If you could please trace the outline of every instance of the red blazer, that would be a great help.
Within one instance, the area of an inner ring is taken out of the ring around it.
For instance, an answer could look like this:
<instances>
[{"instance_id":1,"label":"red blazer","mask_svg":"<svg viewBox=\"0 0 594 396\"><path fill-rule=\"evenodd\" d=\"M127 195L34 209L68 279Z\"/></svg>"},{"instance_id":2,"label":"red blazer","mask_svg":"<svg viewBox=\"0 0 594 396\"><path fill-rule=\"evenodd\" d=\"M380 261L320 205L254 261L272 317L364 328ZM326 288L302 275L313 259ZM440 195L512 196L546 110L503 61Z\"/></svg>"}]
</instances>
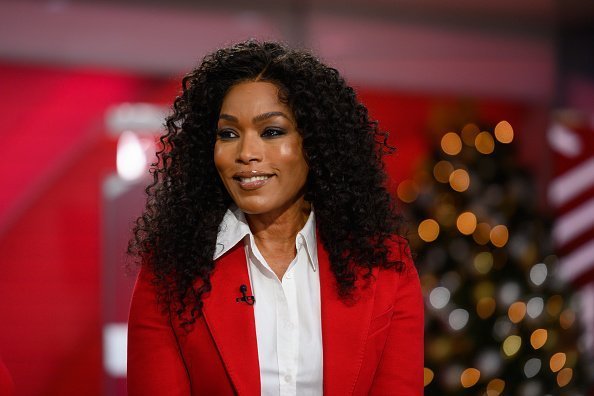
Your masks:
<instances>
[{"instance_id":1,"label":"red blazer","mask_svg":"<svg viewBox=\"0 0 594 396\"><path fill-rule=\"evenodd\" d=\"M190 332L181 331L177 317L164 312L157 303L154 287L151 283L151 274L145 269L141 269L135 288L130 310L128 341L128 395L261 395L260 378L253 308L245 303L236 303L235 298L241 296L238 285L250 285L244 250L239 244L217 260L211 277L212 291L204 300L203 316L198 319ZM417 272L409 256L396 246L392 255L405 261L405 269L401 272L374 269L375 280L356 292L356 303L346 303L339 298L327 254L321 243L317 243L320 275L323 358L323 386L325 395L423 395L423 304Z\"/></svg>"}]
</instances>

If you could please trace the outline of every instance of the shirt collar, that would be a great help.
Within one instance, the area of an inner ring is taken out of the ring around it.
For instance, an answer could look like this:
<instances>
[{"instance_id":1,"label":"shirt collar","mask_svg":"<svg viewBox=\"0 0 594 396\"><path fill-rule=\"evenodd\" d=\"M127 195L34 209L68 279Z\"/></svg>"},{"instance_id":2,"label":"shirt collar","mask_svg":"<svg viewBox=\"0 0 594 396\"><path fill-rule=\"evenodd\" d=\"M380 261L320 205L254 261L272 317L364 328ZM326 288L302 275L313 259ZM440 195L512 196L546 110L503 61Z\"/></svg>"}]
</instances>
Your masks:
<instances>
[{"instance_id":1,"label":"shirt collar","mask_svg":"<svg viewBox=\"0 0 594 396\"><path fill-rule=\"evenodd\" d=\"M306 223L303 228L298 234L302 236L305 242L305 248L309 256L310 262L314 271L317 271L318 265L317 243L316 236L316 228L315 215L312 207L309 217Z\"/></svg>"},{"instance_id":2,"label":"shirt collar","mask_svg":"<svg viewBox=\"0 0 594 396\"><path fill-rule=\"evenodd\" d=\"M213 260L216 260L232 248L246 236L252 234L244 214L238 207L232 207L227 210L219 227L217 237L215 252Z\"/></svg>"},{"instance_id":3,"label":"shirt collar","mask_svg":"<svg viewBox=\"0 0 594 396\"><path fill-rule=\"evenodd\" d=\"M238 207L234 206L227 210L219 227L213 261L218 259L243 239L246 235L252 237L252 234L244 214ZM302 229L297 235L297 240L301 236L305 243L305 248L307 252L314 271L317 271L318 266L315 218L313 207L306 223Z\"/></svg>"}]
</instances>

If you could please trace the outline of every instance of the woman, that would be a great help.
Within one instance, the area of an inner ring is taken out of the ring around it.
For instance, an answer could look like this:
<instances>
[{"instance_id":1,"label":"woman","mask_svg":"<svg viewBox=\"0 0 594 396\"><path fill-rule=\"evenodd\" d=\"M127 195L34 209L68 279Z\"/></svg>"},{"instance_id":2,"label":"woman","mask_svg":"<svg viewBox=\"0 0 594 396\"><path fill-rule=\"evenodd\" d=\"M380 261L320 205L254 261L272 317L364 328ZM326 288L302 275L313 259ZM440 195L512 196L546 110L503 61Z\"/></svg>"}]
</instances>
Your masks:
<instances>
[{"instance_id":1,"label":"woman","mask_svg":"<svg viewBox=\"0 0 594 396\"><path fill-rule=\"evenodd\" d=\"M136 227L129 250L140 257L142 265L132 301L129 326L128 388L131 395L311 395L422 394L422 301L418 277L404 240L396 235L400 222L391 196L386 190L381 158L387 149L386 138L339 74L309 54L269 42L248 41L212 53L182 81L183 89L167 121L158 163L153 168L154 182L148 187L148 204Z\"/></svg>"}]
</instances>

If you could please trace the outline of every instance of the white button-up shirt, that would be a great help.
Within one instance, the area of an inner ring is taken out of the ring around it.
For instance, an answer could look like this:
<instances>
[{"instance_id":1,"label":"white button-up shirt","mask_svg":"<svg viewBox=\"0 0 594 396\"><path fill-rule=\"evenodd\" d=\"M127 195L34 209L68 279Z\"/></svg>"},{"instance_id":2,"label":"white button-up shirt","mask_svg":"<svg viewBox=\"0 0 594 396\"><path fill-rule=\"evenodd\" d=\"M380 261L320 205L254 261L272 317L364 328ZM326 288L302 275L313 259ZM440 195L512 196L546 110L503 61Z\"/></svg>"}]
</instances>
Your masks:
<instances>
[{"instance_id":1,"label":"white button-up shirt","mask_svg":"<svg viewBox=\"0 0 594 396\"><path fill-rule=\"evenodd\" d=\"M240 209L234 208L227 211L219 228L214 259L218 258L238 243L243 240L252 290L255 300L254 308L261 388L262 395L280 396L291 395L322 395L323 352L322 347L320 289L315 228L315 220L313 209L302 231L297 234L295 243L297 254L280 281L258 249L251 231L243 213Z\"/></svg>"}]
</instances>

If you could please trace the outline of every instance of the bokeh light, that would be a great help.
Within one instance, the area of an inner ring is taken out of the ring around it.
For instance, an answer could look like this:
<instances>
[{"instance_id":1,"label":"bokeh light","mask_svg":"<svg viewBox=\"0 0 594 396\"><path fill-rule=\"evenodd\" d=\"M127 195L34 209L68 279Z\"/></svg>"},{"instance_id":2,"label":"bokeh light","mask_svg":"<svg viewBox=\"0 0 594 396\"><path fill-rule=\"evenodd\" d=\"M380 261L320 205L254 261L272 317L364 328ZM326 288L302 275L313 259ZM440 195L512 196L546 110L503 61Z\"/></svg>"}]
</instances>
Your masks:
<instances>
[{"instance_id":1,"label":"bokeh light","mask_svg":"<svg viewBox=\"0 0 594 396\"><path fill-rule=\"evenodd\" d=\"M496 306L496 301L491 297L483 297L478 301L477 306L477 312L478 316L482 319L486 319L490 317L494 313Z\"/></svg>"},{"instance_id":2,"label":"bokeh light","mask_svg":"<svg viewBox=\"0 0 594 396\"><path fill-rule=\"evenodd\" d=\"M434 377L434 372L430 369L426 367L424 369L424 385L425 387L431 383Z\"/></svg>"},{"instance_id":3,"label":"bokeh light","mask_svg":"<svg viewBox=\"0 0 594 396\"><path fill-rule=\"evenodd\" d=\"M569 309L565 309L561 314L559 319L561 327L564 329L569 329L573 324L575 320L575 313L573 310Z\"/></svg>"},{"instance_id":4,"label":"bokeh light","mask_svg":"<svg viewBox=\"0 0 594 396\"><path fill-rule=\"evenodd\" d=\"M570 368L562 368L557 375L557 384L561 387L568 385L571 380L573 376L573 370Z\"/></svg>"},{"instance_id":5,"label":"bokeh light","mask_svg":"<svg viewBox=\"0 0 594 396\"><path fill-rule=\"evenodd\" d=\"M489 281L482 281L475 285L473 292L473 295L476 301L478 301L483 298L486 297L491 297L494 295L495 287L493 283Z\"/></svg>"},{"instance_id":6,"label":"bokeh light","mask_svg":"<svg viewBox=\"0 0 594 396\"><path fill-rule=\"evenodd\" d=\"M530 318L535 319L543 312L544 306L544 300L540 297L533 297L528 301L527 306L527 313Z\"/></svg>"},{"instance_id":7,"label":"bokeh light","mask_svg":"<svg viewBox=\"0 0 594 396\"><path fill-rule=\"evenodd\" d=\"M434 177L438 182L443 183L448 183L451 174L454 170L454 166L448 161L443 160L436 163L433 169L433 173Z\"/></svg>"},{"instance_id":8,"label":"bokeh light","mask_svg":"<svg viewBox=\"0 0 594 396\"><path fill-rule=\"evenodd\" d=\"M516 395L525 396L541 396L545 395L545 391L544 391L542 382L537 379L531 379L533 380L524 381L518 386Z\"/></svg>"},{"instance_id":9,"label":"bokeh light","mask_svg":"<svg viewBox=\"0 0 594 396\"><path fill-rule=\"evenodd\" d=\"M520 301L516 302L515 302L509 306L508 311L508 316L510 320L514 323L517 323L521 321L524 317L526 313L526 304Z\"/></svg>"},{"instance_id":10,"label":"bokeh light","mask_svg":"<svg viewBox=\"0 0 594 396\"><path fill-rule=\"evenodd\" d=\"M473 265L477 272L481 274L487 274L491 269L493 265L493 255L489 252L479 252L475 257L473 261Z\"/></svg>"},{"instance_id":11,"label":"bokeh light","mask_svg":"<svg viewBox=\"0 0 594 396\"><path fill-rule=\"evenodd\" d=\"M466 191L469 187L470 183L470 178L468 172L463 169L456 169L450 174L449 181L450 185L455 191L462 192Z\"/></svg>"},{"instance_id":12,"label":"bokeh light","mask_svg":"<svg viewBox=\"0 0 594 396\"><path fill-rule=\"evenodd\" d=\"M487 384L487 390L486 395L489 396L497 396L501 395L501 394L505 388L505 381L502 380L498 378L496 378L492 380Z\"/></svg>"},{"instance_id":13,"label":"bokeh light","mask_svg":"<svg viewBox=\"0 0 594 396\"><path fill-rule=\"evenodd\" d=\"M441 309L445 307L448 303L450 299L451 294L449 290L442 286L440 286L433 289L430 294L429 297L430 304L436 309Z\"/></svg>"},{"instance_id":14,"label":"bokeh light","mask_svg":"<svg viewBox=\"0 0 594 396\"><path fill-rule=\"evenodd\" d=\"M537 358L532 358L528 360L525 362L523 369L526 378L531 378L536 376L539 372L541 368L542 364L541 360Z\"/></svg>"},{"instance_id":15,"label":"bokeh light","mask_svg":"<svg viewBox=\"0 0 594 396\"><path fill-rule=\"evenodd\" d=\"M148 166L147 161L146 142L140 138L132 131L124 131L119 138L117 144L116 165L118 174L122 179L130 181L136 180L147 173L146 171Z\"/></svg>"},{"instance_id":16,"label":"bokeh light","mask_svg":"<svg viewBox=\"0 0 594 396\"><path fill-rule=\"evenodd\" d=\"M558 352L553 355L550 359L550 368L552 372L557 372L563 368L566 362L566 357L565 353L561 352Z\"/></svg>"},{"instance_id":17,"label":"bokeh light","mask_svg":"<svg viewBox=\"0 0 594 396\"><path fill-rule=\"evenodd\" d=\"M531 281L535 286L539 286L543 284L546 279L548 272L546 264L542 263L538 263L531 267L529 274L529 277Z\"/></svg>"},{"instance_id":18,"label":"bokeh light","mask_svg":"<svg viewBox=\"0 0 594 396\"><path fill-rule=\"evenodd\" d=\"M449 155L457 155L461 150L462 146L462 142L459 135L454 132L449 132L444 135L441 140L441 147L443 152Z\"/></svg>"},{"instance_id":19,"label":"bokeh light","mask_svg":"<svg viewBox=\"0 0 594 396\"><path fill-rule=\"evenodd\" d=\"M476 229L477 221L476 216L471 212L464 212L458 216L456 224L458 229L461 233L465 235L469 235L473 233Z\"/></svg>"},{"instance_id":20,"label":"bokeh light","mask_svg":"<svg viewBox=\"0 0 594 396\"><path fill-rule=\"evenodd\" d=\"M539 328L541 329L537 329L531 334L530 341L532 346L535 350L540 348L545 345L548 335L547 330L545 329Z\"/></svg>"},{"instance_id":21,"label":"bokeh light","mask_svg":"<svg viewBox=\"0 0 594 396\"><path fill-rule=\"evenodd\" d=\"M560 314L561 311L563 306L563 300L562 296L558 295L553 295L547 300L546 309L549 315L553 317L555 317Z\"/></svg>"},{"instance_id":22,"label":"bokeh light","mask_svg":"<svg viewBox=\"0 0 594 396\"><path fill-rule=\"evenodd\" d=\"M478 223L475 230L473 234L473 238L477 244L482 245L483 245L487 244L490 240L490 236L491 228L489 224L485 222L482 222Z\"/></svg>"},{"instance_id":23,"label":"bokeh light","mask_svg":"<svg viewBox=\"0 0 594 396\"><path fill-rule=\"evenodd\" d=\"M494 133L497 140L502 143L507 144L512 143L514 136L514 132L512 127L510 123L504 120L498 123L495 128Z\"/></svg>"},{"instance_id":24,"label":"bokeh light","mask_svg":"<svg viewBox=\"0 0 594 396\"><path fill-rule=\"evenodd\" d=\"M478 152L482 154L490 154L494 151L495 143L493 137L489 132L483 131L478 134L475 139L475 146Z\"/></svg>"},{"instance_id":25,"label":"bokeh light","mask_svg":"<svg viewBox=\"0 0 594 396\"><path fill-rule=\"evenodd\" d=\"M449 316L448 320L450 327L454 330L460 330L465 327L468 322L469 318L469 313L465 309L459 308L452 311Z\"/></svg>"},{"instance_id":26,"label":"bokeh light","mask_svg":"<svg viewBox=\"0 0 594 396\"><path fill-rule=\"evenodd\" d=\"M498 292L498 297L502 304L507 307L508 306L518 299L521 292L520 286L515 281L509 281L504 283L501 287Z\"/></svg>"},{"instance_id":27,"label":"bokeh light","mask_svg":"<svg viewBox=\"0 0 594 396\"><path fill-rule=\"evenodd\" d=\"M493 245L497 247L501 247L505 246L508 241L509 235L507 227L504 225L498 225L493 227L490 233L490 238Z\"/></svg>"},{"instance_id":28,"label":"bokeh light","mask_svg":"<svg viewBox=\"0 0 594 396\"><path fill-rule=\"evenodd\" d=\"M461 132L461 138L465 145L473 147L475 143L476 136L480 133L480 129L477 125L473 123L469 123L464 126Z\"/></svg>"},{"instance_id":29,"label":"bokeh light","mask_svg":"<svg viewBox=\"0 0 594 396\"><path fill-rule=\"evenodd\" d=\"M479 381L480 377L480 371L475 368L468 368L462 372L460 379L461 384L464 388L468 388L473 386Z\"/></svg>"},{"instance_id":30,"label":"bokeh light","mask_svg":"<svg viewBox=\"0 0 594 396\"><path fill-rule=\"evenodd\" d=\"M397 188L397 195L400 200L406 203L411 203L417 199L419 193L419 189L417 185L414 181L410 180L405 180L400 182Z\"/></svg>"},{"instance_id":31,"label":"bokeh light","mask_svg":"<svg viewBox=\"0 0 594 396\"><path fill-rule=\"evenodd\" d=\"M516 354L519 350L522 344L522 338L516 335L509 335L504 341L502 347L503 351L506 356L510 357Z\"/></svg>"},{"instance_id":32,"label":"bokeh light","mask_svg":"<svg viewBox=\"0 0 594 396\"><path fill-rule=\"evenodd\" d=\"M419 236L422 240L426 242L430 242L434 241L438 237L440 229L439 230L439 225L435 220L431 219L426 219L419 224L418 228L418 232Z\"/></svg>"}]
</instances>

